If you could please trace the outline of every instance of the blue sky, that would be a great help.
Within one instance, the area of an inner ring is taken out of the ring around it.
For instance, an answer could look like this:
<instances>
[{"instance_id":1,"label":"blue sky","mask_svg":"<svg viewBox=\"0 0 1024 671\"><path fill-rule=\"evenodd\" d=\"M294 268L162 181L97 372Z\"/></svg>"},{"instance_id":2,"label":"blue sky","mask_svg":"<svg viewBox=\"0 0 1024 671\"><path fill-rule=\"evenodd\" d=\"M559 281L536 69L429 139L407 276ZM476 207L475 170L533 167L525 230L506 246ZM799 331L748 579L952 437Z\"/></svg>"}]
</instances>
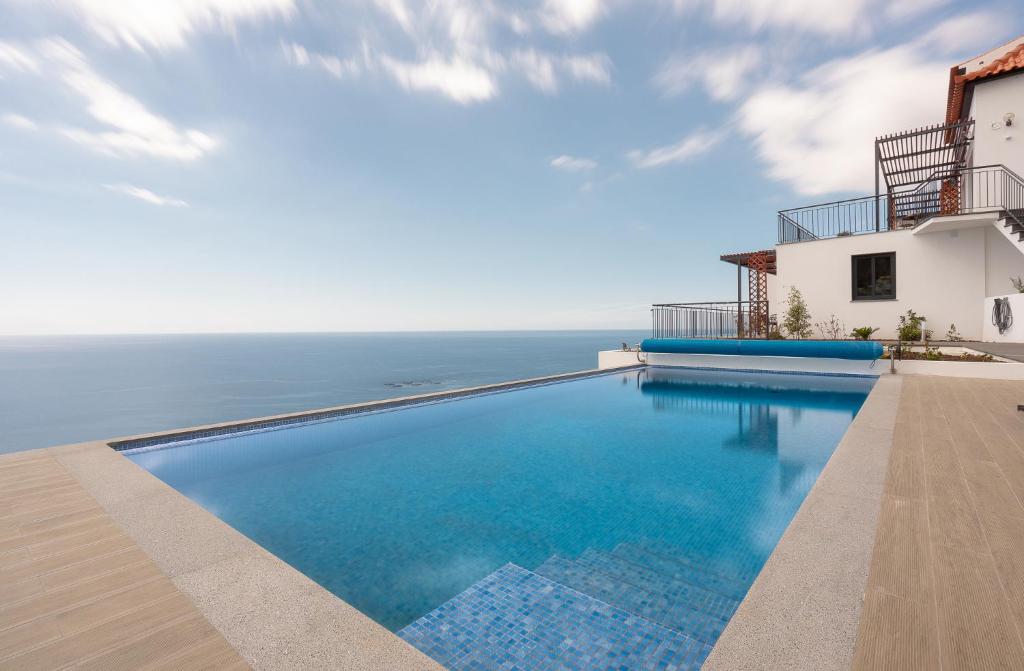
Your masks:
<instances>
[{"instance_id":1,"label":"blue sky","mask_svg":"<svg viewBox=\"0 0 1024 671\"><path fill-rule=\"evenodd\" d=\"M0 0L0 334L647 327L650 302L727 299L735 292L735 275L718 255L769 246L774 242L776 209L871 192L873 136L942 120L949 67L1024 31L1013 2L970 3L939 0L539 0L502 3L485 0L397 0L318 2L310 0Z\"/></svg>"}]
</instances>

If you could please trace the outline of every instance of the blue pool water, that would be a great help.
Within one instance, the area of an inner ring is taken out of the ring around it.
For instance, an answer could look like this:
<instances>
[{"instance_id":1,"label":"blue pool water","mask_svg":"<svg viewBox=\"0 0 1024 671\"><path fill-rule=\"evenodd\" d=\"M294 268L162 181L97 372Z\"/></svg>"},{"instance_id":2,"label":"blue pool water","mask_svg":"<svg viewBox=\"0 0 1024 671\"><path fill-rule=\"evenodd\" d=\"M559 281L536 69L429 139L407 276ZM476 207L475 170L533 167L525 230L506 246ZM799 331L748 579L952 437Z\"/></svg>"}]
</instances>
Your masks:
<instances>
[{"instance_id":1,"label":"blue pool water","mask_svg":"<svg viewBox=\"0 0 1024 671\"><path fill-rule=\"evenodd\" d=\"M701 660L768 557L870 390L873 380L865 378L690 371L648 368L561 383L130 453L129 457L369 616L441 659L445 642L430 625L438 613L450 621L477 607L462 600L506 598L510 590L491 589L486 581L511 581L523 601L506 606L519 614L567 586L566 597L544 613L598 612L584 597L611 608L608 622L620 622L616 608L635 614L655 631L680 632L681 640L699 642ZM458 595L459 599L424 620L417 620ZM491 627L474 619L467 627Z\"/></svg>"}]
</instances>

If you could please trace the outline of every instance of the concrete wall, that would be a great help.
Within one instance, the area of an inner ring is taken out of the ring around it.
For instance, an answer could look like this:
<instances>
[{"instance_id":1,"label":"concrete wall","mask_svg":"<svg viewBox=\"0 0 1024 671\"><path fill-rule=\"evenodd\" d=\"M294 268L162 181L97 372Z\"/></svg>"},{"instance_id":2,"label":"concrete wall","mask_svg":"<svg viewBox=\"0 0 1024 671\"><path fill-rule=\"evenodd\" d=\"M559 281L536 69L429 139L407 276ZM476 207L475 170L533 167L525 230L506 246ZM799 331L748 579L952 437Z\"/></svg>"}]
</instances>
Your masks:
<instances>
[{"instance_id":1,"label":"concrete wall","mask_svg":"<svg viewBox=\"0 0 1024 671\"><path fill-rule=\"evenodd\" d=\"M943 335L952 322L966 339L979 339L983 334L978 312L986 293L986 227L914 236L913 231L897 231L781 245L777 248L778 266L777 307L780 317L785 308L782 301L791 286L798 287L806 300L813 322L822 321L834 313L850 329L861 326L879 327L876 337L895 338L898 316L911 309L929 318L928 325L937 335ZM896 252L896 300L852 301L852 255L883 252Z\"/></svg>"},{"instance_id":2,"label":"concrete wall","mask_svg":"<svg viewBox=\"0 0 1024 671\"><path fill-rule=\"evenodd\" d=\"M1012 286L1011 279L1019 276L1024 277L1024 243L1011 242L1002 232L1009 230L1004 228L1002 221L997 221L994 227L986 229L986 268L985 293L987 297L1000 296L1010 293L1016 293L1016 289Z\"/></svg>"},{"instance_id":3,"label":"concrete wall","mask_svg":"<svg viewBox=\"0 0 1024 671\"><path fill-rule=\"evenodd\" d=\"M1024 175L1024 99L1024 73L980 82L975 86L971 106L970 114L976 120L973 153L973 164L977 166L999 164L1005 165L1019 175ZM1010 111L1016 116L1011 127L1006 127L1002 117Z\"/></svg>"}]
</instances>

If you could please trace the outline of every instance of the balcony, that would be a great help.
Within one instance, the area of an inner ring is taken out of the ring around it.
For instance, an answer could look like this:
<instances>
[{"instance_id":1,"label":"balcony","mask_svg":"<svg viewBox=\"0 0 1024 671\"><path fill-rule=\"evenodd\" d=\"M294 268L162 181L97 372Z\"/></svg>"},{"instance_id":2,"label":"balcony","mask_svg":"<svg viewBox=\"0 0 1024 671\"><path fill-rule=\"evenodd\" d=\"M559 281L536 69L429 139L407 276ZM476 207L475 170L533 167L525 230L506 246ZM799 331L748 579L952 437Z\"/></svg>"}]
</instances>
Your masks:
<instances>
[{"instance_id":1,"label":"balcony","mask_svg":"<svg viewBox=\"0 0 1024 671\"><path fill-rule=\"evenodd\" d=\"M975 167L965 167L954 170L944 169L933 172L929 177L907 189L871 196L784 210L778 213L778 243L783 244L913 228L933 217L989 212L1003 212L1024 231L1024 179L1001 164Z\"/></svg>"}]
</instances>

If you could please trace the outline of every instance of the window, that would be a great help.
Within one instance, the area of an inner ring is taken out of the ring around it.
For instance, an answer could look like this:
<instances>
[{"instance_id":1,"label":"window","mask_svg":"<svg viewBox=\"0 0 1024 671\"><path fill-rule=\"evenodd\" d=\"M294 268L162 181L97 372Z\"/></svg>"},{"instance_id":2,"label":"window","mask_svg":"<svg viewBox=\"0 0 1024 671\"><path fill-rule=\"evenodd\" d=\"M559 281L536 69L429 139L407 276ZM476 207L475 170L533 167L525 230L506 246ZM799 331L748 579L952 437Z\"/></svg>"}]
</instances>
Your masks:
<instances>
[{"instance_id":1,"label":"window","mask_svg":"<svg viewBox=\"0 0 1024 671\"><path fill-rule=\"evenodd\" d=\"M878 254L852 256L852 300L856 301L865 300L883 300L896 298L895 273L895 252Z\"/></svg>"}]
</instances>

